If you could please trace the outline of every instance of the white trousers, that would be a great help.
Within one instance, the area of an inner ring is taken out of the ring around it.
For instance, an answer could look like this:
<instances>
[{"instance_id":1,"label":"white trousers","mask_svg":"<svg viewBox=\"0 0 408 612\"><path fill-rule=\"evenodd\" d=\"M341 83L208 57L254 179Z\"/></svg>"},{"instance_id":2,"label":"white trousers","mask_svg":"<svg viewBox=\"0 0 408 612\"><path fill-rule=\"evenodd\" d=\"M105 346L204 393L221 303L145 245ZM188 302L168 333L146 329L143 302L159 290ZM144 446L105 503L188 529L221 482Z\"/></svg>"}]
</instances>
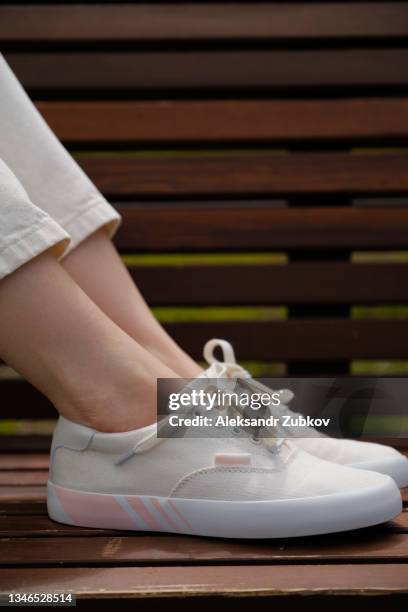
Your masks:
<instances>
[{"instance_id":1,"label":"white trousers","mask_svg":"<svg viewBox=\"0 0 408 612\"><path fill-rule=\"evenodd\" d=\"M93 233L104 226L112 236L120 222L120 216L106 200L80 168L49 128L28 97L2 56L0 54L0 279L9 274L41 253L49 250L58 258L62 257Z\"/></svg>"}]
</instances>

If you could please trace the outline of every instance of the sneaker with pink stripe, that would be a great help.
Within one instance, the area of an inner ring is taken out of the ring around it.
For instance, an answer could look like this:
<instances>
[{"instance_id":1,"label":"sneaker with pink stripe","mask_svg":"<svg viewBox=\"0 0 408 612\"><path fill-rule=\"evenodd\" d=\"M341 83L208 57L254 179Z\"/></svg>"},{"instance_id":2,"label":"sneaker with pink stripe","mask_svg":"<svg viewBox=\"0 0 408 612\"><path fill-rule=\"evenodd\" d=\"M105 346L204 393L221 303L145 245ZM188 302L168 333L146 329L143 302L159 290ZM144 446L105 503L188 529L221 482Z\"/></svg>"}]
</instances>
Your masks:
<instances>
[{"instance_id":1,"label":"sneaker with pink stripe","mask_svg":"<svg viewBox=\"0 0 408 612\"><path fill-rule=\"evenodd\" d=\"M123 433L103 433L60 417L53 437L48 488L48 513L53 520L79 526L137 531L152 531L218 537L245 538L263 538L304 536L365 527L393 518L401 511L401 497L393 480L387 476L330 463L312 456L287 440L283 441L271 453L269 448L253 439L237 436L210 438L185 437L181 438L158 438L155 425Z\"/></svg>"}]
</instances>

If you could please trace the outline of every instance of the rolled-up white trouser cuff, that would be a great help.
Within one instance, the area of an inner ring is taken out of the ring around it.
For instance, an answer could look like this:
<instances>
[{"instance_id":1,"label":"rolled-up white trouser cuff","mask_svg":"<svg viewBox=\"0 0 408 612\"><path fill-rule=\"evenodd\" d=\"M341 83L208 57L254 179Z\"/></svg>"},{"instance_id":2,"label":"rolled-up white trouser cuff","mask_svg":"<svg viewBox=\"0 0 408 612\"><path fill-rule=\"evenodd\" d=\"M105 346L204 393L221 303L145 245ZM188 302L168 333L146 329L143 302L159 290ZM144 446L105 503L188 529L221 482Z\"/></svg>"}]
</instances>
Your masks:
<instances>
[{"instance_id":1,"label":"rolled-up white trouser cuff","mask_svg":"<svg viewBox=\"0 0 408 612\"><path fill-rule=\"evenodd\" d=\"M49 217L44 217L38 224L34 226L28 231L22 234L20 238L0 251L0 279L15 271L20 267L42 253L50 250L55 257L59 258L63 256L67 250L70 242L70 237L56 222Z\"/></svg>"},{"instance_id":2,"label":"rolled-up white trouser cuff","mask_svg":"<svg viewBox=\"0 0 408 612\"><path fill-rule=\"evenodd\" d=\"M35 227L41 218L39 211L55 223L49 222L49 230L56 242L64 232L69 235L70 241L69 246L61 254L66 254L92 234L103 227L107 228L108 233L112 237L120 222L120 216L106 200L53 133L30 100L3 57L0 54L0 161L0 196L3 182L3 198L0 198L0 220L2 215L7 216L7 224L0 223L0 252L11 243L18 243L20 233L24 234L32 226L36 243L32 248L33 253L37 250L37 243L40 238L35 236ZM9 208L9 194L4 192L9 182L15 184L17 179L25 193L20 192L17 207ZM5 264L0 264L0 269L10 267ZM31 252L28 244L24 250ZM34 213L33 206L40 210ZM10 179L10 172L15 176ZM51 235L47 235L47 239L51 239ZM27 234L28 241L31 234Z\"/></svg>"},{"instance_id":3,"label":"rolled-up white trouser cuff","mask_svg":"<svg viewBox=\"0 0 408 612\"><path fill-rule=\"evenodd\" d=\"M69 235L71 239L69 246L64 255L68 253L78 246L81 242L100 229L105 227L109 236L112 238L121 222L121 217L111 205L102 197L97 197L90 202L88 206L84 206L84 210L78 213L74 216L61 223L62 226Z\"/></svg>"},{"instance_id":4,"label":"rolled-up white trouser cuff","mask_svg":"<svg viewBox=\"0 0 408 612\"><path fill-rule=\"evenodd\" d=\"M70 244L70 236L60 225L57 221L33 204L24 188L8 166L0 158L0 279L16 270L21 266L42 253L51 249L55 257L61 257Z\"/></svg>"}]
</instances>

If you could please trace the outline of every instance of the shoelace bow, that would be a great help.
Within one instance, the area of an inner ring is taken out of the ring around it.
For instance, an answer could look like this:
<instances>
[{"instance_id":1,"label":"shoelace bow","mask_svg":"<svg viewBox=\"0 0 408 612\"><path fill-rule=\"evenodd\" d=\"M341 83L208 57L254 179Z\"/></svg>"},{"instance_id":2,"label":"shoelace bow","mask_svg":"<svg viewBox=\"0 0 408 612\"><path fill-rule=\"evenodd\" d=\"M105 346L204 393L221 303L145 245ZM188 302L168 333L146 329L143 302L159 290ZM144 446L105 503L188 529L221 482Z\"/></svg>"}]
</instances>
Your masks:
<instances>
[{"instance_id":1,"label":"shoelace bow","mask_svg":"<svg viewBox=\"0 0 408 612\"><path fill-rule=\"evenodd\" d=\"M213 339L206 343L204 350L204 357L209 365L209 367L206 371L207 378L211 378L214 373L214 377L239 379L246 387L253 391L260 391L268 394L279 393L282 408L286 408L288 403L293 400L294 394L290 389L282 389L275 391L261 383L261 382L252 378L251 374L236 362L235 354L232 346L228 341L220 339ZM218 361L214 355L215 348L221 348L223 355L223 361Z\"/></svg>"}]
</instances>

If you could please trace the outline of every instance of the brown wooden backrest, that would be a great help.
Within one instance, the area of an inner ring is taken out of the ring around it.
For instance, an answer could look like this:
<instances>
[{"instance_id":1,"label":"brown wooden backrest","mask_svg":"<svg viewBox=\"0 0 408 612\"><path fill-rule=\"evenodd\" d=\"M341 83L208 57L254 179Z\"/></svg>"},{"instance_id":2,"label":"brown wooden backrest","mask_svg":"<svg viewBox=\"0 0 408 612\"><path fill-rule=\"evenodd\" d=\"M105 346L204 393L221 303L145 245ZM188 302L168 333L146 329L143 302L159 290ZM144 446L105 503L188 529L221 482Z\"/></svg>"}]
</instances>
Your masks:
<instances>
[{"instance_id":1,"label":"brown wooden backrest","mask_svg":"<svg viewBox=\"0 0 408 612\"><path fill-rule=\"evenodd\" d=\"M241 359L284 362L289 373L348 372L352 360L408 360L408 320L392 318L353 317L352 306L408 304L408 258L402 254L385 257L384 253L408 250L408 44L408 5L403 2L301 2L177 3L157 2L144 4L8 5L0 6L0 40L4 54L46 119L96 184L121 211L124 220L115 240L122 253L281 253L280 258L265 257L239 263L169 263L161 260L131 267L132 274L152 306L198 307L219 306L285 306L284 318L258 317L249 310L249 319L222 321L169 322L166 327L194 357L200 357L203 341L214 335L232 340ZM53 414L47 403L20 379L0 383L3 417L14 418ZM360 253L381 251L382 257Z\"/></svg>"}]
</instances>

